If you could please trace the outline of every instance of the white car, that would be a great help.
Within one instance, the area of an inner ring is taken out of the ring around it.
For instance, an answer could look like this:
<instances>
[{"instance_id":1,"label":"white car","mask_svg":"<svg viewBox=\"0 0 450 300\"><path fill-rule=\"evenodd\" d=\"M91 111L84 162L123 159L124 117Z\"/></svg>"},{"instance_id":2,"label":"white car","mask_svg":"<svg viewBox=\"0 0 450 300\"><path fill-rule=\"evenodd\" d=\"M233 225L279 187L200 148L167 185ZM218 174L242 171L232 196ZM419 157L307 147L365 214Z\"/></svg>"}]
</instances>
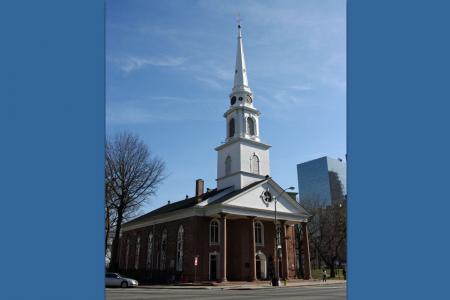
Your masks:
<instances>
[{"instance_id":1,"label":"white car","mask_svg":"<svg viewBox=\"0 0 450 300\"><path fill-rule=\"evenodd\" d=\"M137 281L133 279L122 277L120 274L116 273L106 273L105 276L105 284L106 286L115 287L120 287L125 288L130 287L134 287L138 286L138 281Z\"/></svg>"}]
</instances>

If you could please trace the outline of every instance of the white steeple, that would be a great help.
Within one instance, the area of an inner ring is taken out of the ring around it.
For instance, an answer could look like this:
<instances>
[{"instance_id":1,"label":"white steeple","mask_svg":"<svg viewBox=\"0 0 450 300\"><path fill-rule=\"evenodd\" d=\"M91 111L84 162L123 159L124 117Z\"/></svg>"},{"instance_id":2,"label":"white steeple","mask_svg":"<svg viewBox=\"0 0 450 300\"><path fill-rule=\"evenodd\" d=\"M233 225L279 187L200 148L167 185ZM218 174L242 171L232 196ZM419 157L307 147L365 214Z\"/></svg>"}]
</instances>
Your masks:
<instances>
[{"instance_id":1,"label":"white steeple","mask_svg":"<svg viewBox=\"0 0 450 300\"><path fill-rule=\"evenodd\" d=\"M236 58L235 71L234 81L233 92L243 91L247 92L251 92L248 83L247 73L244 54L242 37L241 26L239 23L238 28L238 38Z\"/></svg>"},{"instance_id":2,"label":"white steeple","mask_svg":"<svg viewBox=\"0 0 450 300\"><path fill-rule=\"evenodd\" d=\"M232 91L230 95L230 107L224 114L226 121L226 136L225 143L215 148L218 153L217 185L219 189L232 186L236 189L242 188L253 182L264 179L266 175L270 175L269 152L270 145L265 144L260 141L259 122L260 112L253 106L253 95L248 85L248 81L243 46L241 28L240 23L238 26L238 36L234 83Z\"/></svg>"}]
</instances>

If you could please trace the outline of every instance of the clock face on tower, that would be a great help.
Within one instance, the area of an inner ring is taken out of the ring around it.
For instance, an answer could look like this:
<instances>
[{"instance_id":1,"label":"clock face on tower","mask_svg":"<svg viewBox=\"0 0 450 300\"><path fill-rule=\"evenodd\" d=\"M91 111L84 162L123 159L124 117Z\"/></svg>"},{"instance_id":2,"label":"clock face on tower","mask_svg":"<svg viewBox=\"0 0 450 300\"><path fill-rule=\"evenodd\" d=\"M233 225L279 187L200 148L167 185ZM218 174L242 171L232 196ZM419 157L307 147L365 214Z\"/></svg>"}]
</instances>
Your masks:
<instances>
[{"instance_id":1,"label":"clock face on tower","mask_svg":"<svg viewBox=\"0 0 450 300\"><path fill-rule=\"evenodd\" d=\"M249 94L246 98L246 102L250 104L252 103L252 98Z\"/></svg>"}]
</instances>

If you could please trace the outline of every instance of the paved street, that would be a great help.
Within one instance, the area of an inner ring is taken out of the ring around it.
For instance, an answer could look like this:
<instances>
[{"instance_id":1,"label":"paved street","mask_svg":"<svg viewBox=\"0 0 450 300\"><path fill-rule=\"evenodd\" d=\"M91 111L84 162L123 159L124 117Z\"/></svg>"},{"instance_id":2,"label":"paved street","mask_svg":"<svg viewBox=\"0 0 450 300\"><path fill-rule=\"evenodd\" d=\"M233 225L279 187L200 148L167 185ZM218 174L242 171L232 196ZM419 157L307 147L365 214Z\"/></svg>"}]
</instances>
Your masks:
<instances>
[{"instance_id":1,"label":"paved street","mask_svg":"<svg viewBox=\"0 0 450 300\"><path fill-rule=\"evenodd\" d=\"M346 288L344 284L336 284L338 285L314 286L286 287L278 288L257 289L247 290L217 289L151 289L145 288L123 289L106 289L106 300L129 300L152 299L233 299L281 299L324 300L342 300L346 299Z\"/></svg>"}]
</instances>

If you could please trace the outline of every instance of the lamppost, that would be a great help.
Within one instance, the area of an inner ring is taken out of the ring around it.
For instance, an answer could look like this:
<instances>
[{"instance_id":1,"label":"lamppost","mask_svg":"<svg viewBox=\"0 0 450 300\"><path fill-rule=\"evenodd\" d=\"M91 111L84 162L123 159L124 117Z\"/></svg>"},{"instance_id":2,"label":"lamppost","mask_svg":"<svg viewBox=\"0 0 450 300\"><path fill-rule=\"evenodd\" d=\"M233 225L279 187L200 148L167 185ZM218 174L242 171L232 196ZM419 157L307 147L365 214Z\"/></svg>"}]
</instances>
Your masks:
<instances>
[{"instance_id":1,"label":"lamppost","mask_svg":"<svg viewBox=\"0 0 450 300\"><path fill-rule=\"evenodd\" d=\"M279 262L281 258L282 254L282 247L280 243L280 229L277 223L277 198L281 196L282 194L288 190L293 190L296 188L292 187L288 187L276 196L272 196L270 200L268 201L274 201L274 210L275 232L275 246L276 250L275 261L275 275L273 279L272 280L272 285L274 286L278 286L280 285L279 278Z\"/></svg>"}]
</instances>

